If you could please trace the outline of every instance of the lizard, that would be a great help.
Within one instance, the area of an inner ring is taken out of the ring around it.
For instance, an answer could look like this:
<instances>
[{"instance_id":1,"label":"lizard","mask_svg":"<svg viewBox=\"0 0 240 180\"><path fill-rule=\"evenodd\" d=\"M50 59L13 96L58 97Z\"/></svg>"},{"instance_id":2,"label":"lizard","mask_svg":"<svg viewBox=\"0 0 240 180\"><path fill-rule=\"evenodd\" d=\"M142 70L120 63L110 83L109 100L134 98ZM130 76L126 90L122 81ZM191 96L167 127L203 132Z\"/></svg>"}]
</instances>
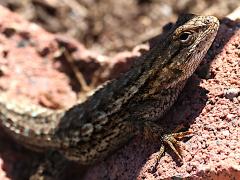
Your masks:
<instances>
[{"instance_id":1,"label":"lizard","mask_svg":"<svg viewBox=\"0 0 240 180\"><path fill-rule=\"evenodd\" d=\"M75 105L67 110L52 110L42 107L12 100L4 93L0 93L0 124L14 139L28 148L39 151L55 150L69 160L78 162L80 164L93 164L105 158L111 153L123 146L137 134L143 131L152 136L157 138L162 142L159 152L159 160L165 150L167 144L176 154L182 160L182 155L179 140L191 133L191 131L166 133L164 129L157 124L158 120L172 107L187 81L199 65L210 47L217 33L219 25L218 19L213 16L203 16L191 14L186 14L179 17L175 24L161 42L156 42L149 51L138 58L130 69L119 77L110 81L105 84L83 102Z\"/></svg>"}]
</instances>

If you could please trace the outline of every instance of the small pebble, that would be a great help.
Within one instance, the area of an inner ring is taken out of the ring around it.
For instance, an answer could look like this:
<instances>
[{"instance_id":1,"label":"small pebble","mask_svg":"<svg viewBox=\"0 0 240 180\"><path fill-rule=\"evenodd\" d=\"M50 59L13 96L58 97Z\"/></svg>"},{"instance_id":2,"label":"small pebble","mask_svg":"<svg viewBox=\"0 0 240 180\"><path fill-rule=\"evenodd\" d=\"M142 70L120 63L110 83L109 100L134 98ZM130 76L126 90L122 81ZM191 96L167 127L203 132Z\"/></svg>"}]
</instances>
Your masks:
<instances>
[{"instance_id":1,"label":"small pebble","mask_svg":"<svg viewBox=\"0 0 240 180\"><path fill-rule=\"evenodd\" d=\"M231 133L227 130L223 131L222 134L226 137L228 137L230 134Z\"/></svg>"},{"instance_id":2,"label":"small pebble","mask_svg":"<svg viewBox=\"0 0 240 180\"><path fill-rule=\"evenodd\" d=\"M232 121L234 117L234 115L232 114L228 114L226 117L227 122L228 121Z\"/></svg>"},{"instance_id":3,"label":"small pebble","mask_svg":"<svg viewBox=\"0 0 240 180\"><path fill-rule=\"evenodd\" d=\"M240 93L240 88L231 88L224 91L224 97L231 100L235 97L237 97Z\"/></svg>"}]
</instances>

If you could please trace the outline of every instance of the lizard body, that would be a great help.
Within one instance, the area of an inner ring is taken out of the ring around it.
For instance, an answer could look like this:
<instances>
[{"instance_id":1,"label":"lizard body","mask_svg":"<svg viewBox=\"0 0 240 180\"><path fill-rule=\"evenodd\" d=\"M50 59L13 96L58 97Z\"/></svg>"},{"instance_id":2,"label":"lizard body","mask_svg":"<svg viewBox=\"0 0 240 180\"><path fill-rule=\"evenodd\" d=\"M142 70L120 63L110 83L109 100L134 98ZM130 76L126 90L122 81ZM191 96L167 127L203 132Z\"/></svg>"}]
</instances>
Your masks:
<instances>
[{"instance_id":1,"label":"lizard body","mask_svg":"<svg viewBox=\"0 0 240 180\"><path fill-rule=\"evenodd\" d=\"M187 80L193 73L200 63L215 38L219 24L217 18L210 16L200 16L188 14L180 17L174 26L162 42L157 42L151 50L139 58L130 70L118 78L111 81L98 90L84 102L76 105L65 111L54 111L44 108L36 106L26 106L10 100L3 94L0 95L0 113L1 125L16 139L24 145L33 149L47 150L51 149L59 151L68 159L76 161L82 164L91 164L104 158L110 153L119 148L133 137L138 131L147 126L151 126L173 105L184 86ZM157 133L169 143L175 144L172 136L164 136L163 132L160 127ZM174 150L177 154L179 150Z\"/></svg>"}]
</instances>

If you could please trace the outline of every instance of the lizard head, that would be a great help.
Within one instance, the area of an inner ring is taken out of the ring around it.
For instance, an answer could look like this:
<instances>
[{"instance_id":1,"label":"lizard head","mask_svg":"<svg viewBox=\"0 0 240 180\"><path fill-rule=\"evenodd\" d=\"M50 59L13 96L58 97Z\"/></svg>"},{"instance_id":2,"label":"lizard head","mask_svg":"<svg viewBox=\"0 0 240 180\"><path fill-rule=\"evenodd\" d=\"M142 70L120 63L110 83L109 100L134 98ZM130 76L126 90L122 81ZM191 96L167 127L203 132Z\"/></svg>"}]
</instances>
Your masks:
<instances>
[{"instance_id":1,"label":"lizard head","mask_svg":"<svg viewBox=\"0 0 240 180\"><path fill-rule=\"evenodd\" d=\"M173 86L179 82L185 80L190 77L198 66L210 47L216 35L219 26L219 22L217 18L213 16L200 16L189 14L186 15L180 16L176 24L170 32L168 36L167 41L163 44L162 48L167 50L160 51L164 53L163 54L162 59L166 62L160 73L163 75L162 77L166 78L166 84ZM173 81L173 84L169 83Z\"/></svg>"}]
</instances>

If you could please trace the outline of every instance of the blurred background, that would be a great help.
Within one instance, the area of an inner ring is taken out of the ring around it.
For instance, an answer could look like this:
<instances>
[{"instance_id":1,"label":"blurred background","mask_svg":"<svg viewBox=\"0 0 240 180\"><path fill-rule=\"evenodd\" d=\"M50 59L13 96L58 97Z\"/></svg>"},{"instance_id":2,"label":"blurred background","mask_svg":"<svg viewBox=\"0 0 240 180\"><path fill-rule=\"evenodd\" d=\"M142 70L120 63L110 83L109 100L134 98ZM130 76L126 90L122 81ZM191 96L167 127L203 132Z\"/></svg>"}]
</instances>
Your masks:
<instances>
[{"instance_id":1,"label":"blurred background","mask_svg":"<svg viewBox=\"0 0 240 180\"><path fill-rule=\"evenodd\" d=\"M214 15L220 18L225 16L231 12L240 5L240 0L119 0L121 1L113 0L20 0L1 0L0 4L20 14L30 21L34 22L45 28L47 30L54 33L62 33L67 34L77 39L86 46L86 47L95 51L109 55L124 50L130 49L136 45L160 33L164 25L169 22L174 22L179 14L188 12L198 14L207 15Z\"/></svg>"}]
</instances>

